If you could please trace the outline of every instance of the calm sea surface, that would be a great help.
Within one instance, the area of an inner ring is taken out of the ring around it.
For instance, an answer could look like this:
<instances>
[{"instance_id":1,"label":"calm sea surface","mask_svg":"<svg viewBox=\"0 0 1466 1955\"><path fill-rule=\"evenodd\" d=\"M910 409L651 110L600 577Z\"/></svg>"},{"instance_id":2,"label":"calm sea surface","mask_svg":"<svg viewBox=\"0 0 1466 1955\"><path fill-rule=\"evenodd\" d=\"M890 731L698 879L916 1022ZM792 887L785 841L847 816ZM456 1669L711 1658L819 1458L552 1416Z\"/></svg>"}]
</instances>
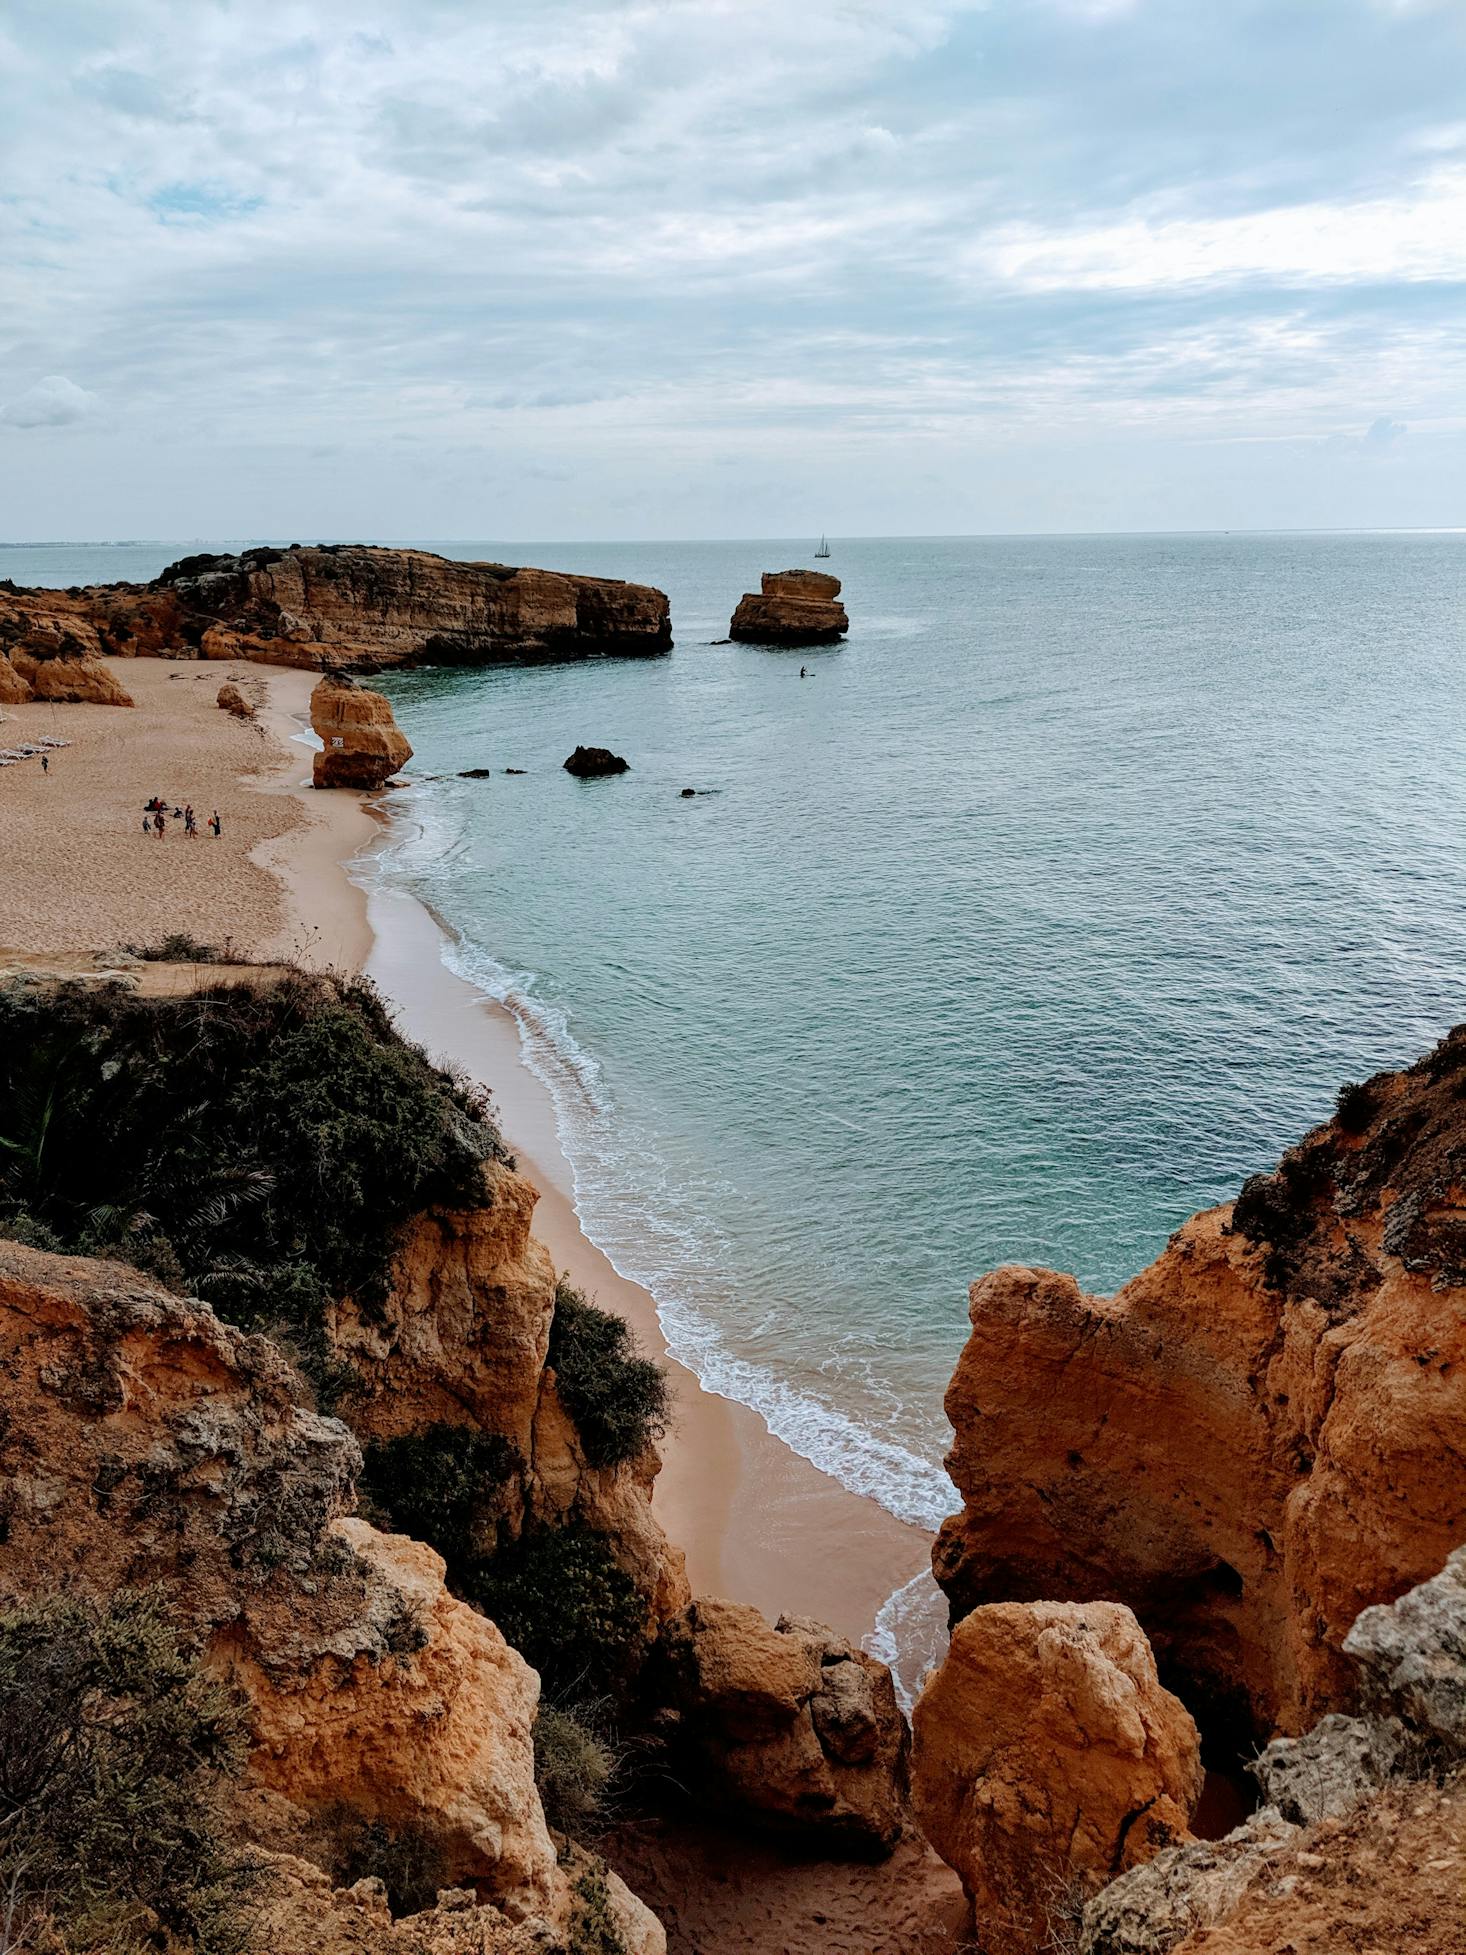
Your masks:
<instances>
[{"instance_id":1,"label":"calm sea surface","mask_svg":"<svg viewBox=\"0 0 1466 1955\"><path fill-rule=\"evenodd\" d=\"M933 1525L950 1507L941 1394L963 1336L968 1281L1004 1259L1055 1265L1107 1289L1140 1268L1193 1209L1221 1198L1329 1111L1339 1083L1412 1058L1466 1012L1466 536L1356 535L836 542L853 630L839 650L783 654L715 642L761 569L809 561L809 543L428 547L650 581L670 592L677 645L670 658L516 670L408 672L384 683L418 753L379 874L425 898L457 934L456 965L517 1012L528 1060L553 1089L584 1223L621 1268L654 1290L674 1349L716 1389L754 1405L800 1451L903 1516ZM0 573L23 583L148 576L191 545L0 550ZM610 745L632 762L626 777L578 784L559 765L577 742Z\"/></svg>"}]
</instances>

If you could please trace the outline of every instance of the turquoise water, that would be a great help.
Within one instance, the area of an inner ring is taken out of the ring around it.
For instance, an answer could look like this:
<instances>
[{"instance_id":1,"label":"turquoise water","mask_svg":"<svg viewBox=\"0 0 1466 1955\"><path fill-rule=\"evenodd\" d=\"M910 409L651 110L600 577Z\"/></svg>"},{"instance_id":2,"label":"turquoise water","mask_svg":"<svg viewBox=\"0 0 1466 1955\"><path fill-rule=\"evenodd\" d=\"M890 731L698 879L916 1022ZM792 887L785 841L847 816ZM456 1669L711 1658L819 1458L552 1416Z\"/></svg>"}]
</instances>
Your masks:
<instances>
[{"instance_id":1,"label":"turquoise water","mask_svg":"<svg viewBox=\"0 0 1466 1955\"><path fill-rule=\"evenodd\" d=\"M1194 1208L1219 1200L1329 1110L1339 1082L1411 1058L1466 1012L1466 539L1451 534L836 542L853 630L839 650L784 654L714 642L759 570L808 560L808 544L437 547L643 579L670 591L677 645L670 658L518 670L409 672L385 682L418 755L378 872L425 898L458 935L455 962L518 1013L527 1059L551 1085L585 1223L621 1268L656 1294L675 1350L713 1386L753 1405L799 1450L907 1518L934 1524L950 1507L941 1394L963 1336L968 1281L1004 1259L1053 1264L1107 1289L1141 1267ZM627 776L578 784L559 765L577 742L611 745L632 762ZM175 546L125 571L61 564L50 578L152 573ZM0 551L0 574L41 581L33 552ZM460 767L526 768L525 776L461 781Z\"/></svg>"}]
</instances>

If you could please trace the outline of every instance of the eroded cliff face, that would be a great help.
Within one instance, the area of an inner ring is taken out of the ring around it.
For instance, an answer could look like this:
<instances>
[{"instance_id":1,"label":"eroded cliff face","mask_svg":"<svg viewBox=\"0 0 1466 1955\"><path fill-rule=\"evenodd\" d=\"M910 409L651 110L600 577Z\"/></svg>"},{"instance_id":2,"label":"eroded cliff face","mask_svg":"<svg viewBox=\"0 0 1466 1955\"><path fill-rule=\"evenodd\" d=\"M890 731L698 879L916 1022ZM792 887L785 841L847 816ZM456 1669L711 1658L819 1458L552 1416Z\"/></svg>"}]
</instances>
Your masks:
<instances>
[{"instance_id":1,"label":"eroded cliff face","mask_svg":"<svg viewBox=\"0 0 1466 1955\"><path fill-rule=\"evenodd\" d=\"M598 1469L588 1462L576 1427L561 1405L547 1357L556 1286L550 1254L532 1234L535 1187L504 1161L490 1161L484 1167L485 1204L471 1209L431 1208L414 1217L397 1246L385 1301L367 1306L345 1298L328 1313L327 1334L332 1355L353 1374L341 1403L342 1414L363 1440L400 1438L438 1424L467 1427L504 1438L522 1463L495 1517L512 1540L530 1523L561 1525L574 1520L603 1536L648 1603L648 1636L690 1601L682 1552L668 1541L650 1505L660 1458L653 1446L622 1465Z\"/></svg>"},{"instance_id":2,"label":"eroded cliff face","mask_svg":"<svg viewBox=\"0 0 1466 1955\"><path fill-rule=\"evenodd\" d=\"M957 1619L984 1602L1049 1598L1123 1600L1145 1625L1166 1673L1196 1711L1258 1734L1301 1730L1326 1711L1351 1708L1356 1682L1342 1643L1359 1612L1425 1579L1459 1541L1466 1506L1466 1234L1466 1029L1412 1068L1345 1091L1340 1118L1317 1130L1230 1205L1192 1218L1156 1262L1111 1299L1084 1294L1071 1277L1035 1269L1001 1268L971 1288L971 1335L945 1401L956 1436L948 1464L964 1505L942 1528L933 1563Z\"/></svg>"},{"instance_id":3,"label":"eroded cliff face","mask_svg":"<svg viewBox=\"0 0 1466 1955\"><path fill-rule=\"evenodd\" d=\"M42 601L33 614L9 614L7 593L0 592L0 703L23 704L37 699L57 703L86 703L132 706L132 698L101 659L97 634L82 618ZM49 600L52 594L41 593L42 600Z\"/></svg>"},{"instance_id":4,"label":"eroded cliff face","mask_svg":"<svg viewBox=\"0 0 1466 1955\"><path fill-rule=\"evenodd\" d=\"M398 727L389 701L380 693L358 685L345 674L330 673L315 686L310 699L311 724L324 746L313 756L313 785L318 788L342 787L368 789L379 787L411 759L413 749Z\"/></svg>"},{"instance_id":5,"label":"eroded cliff face","mask_svg":"<svg viewBox=\"0 0 1466 1955\"><path fill-rule=\"evenodd\" d=\"M178 1627L202 1646L210 1666L242 1685L251 1704L253 1781L307 1813L343 1801L390 1827L412 1824L434 1841L450 1871L517 1916L562 1914L568 1897L534 1786L532 1734L538 1679L492 1624L445 1592L441 1560L428 1549L350 1518L360 1453L346 1429L301 1407L291 1372L270 1343L223 1326L205 1306L173 1297L125 1266L54 1256L0 1241L0 1365L4 1413L0 1452L0 1595L13 1602L66 1587L103 1597L123 1586L162 1585Z\"/></svg>"},{"instance_id":6,"label":"eroded cliff face","mask_svg":"<svg viewBox=\"0 0 1466 1955\"><path fill-rule=\"evenodd\" d=\"M85 636L97 653L191 658L250 658L309 669L377 670L421 661L481 663L662 653L672 644L666 595L637 584L486 563L461 563L421 551L345 545L254 549L235 556L194 556L170 566L150 586L102 586L74 592L0 590L0 645L28 634L43 616Z\"/></svg>"}]
</instances>

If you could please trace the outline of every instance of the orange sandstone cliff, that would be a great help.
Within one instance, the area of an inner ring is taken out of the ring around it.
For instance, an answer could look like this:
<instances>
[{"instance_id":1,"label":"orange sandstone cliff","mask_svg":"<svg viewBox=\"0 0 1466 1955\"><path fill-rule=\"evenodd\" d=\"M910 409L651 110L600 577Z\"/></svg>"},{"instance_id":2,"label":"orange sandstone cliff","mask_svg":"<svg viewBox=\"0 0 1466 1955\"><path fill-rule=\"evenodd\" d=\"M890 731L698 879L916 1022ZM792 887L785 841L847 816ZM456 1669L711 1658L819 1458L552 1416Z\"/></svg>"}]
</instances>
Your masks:
<instances>
[{"instance_id":1,"label":"orange sandstone cliff","mask_svg":"<svg viewBox=\"0 0 1466 1955\"><path fill-rule=\"evenodd\" d=\"M442 1561L429 1549L349 1517L360 1454L345 1428L302 1407L292 1373L269 1342L223 1326L207 1307L175 1297L127 1266L54 1256L0 1240L0 1491L4 1512L0 1594L8 1604L61 1588L104 1597L122 1586L161 1585L176 1623L247 1696L251 1723L250 1776L263 1798L268 1846L308 1837L312 1815L342 1802L390 1827L409 1825L427 1836L449 1871L512 1918L564 1924L575 1903L543 1817L532 1766L538 1679L488 1620L445 1592ZM616 1882L610 1890L627 1947L655 1955L666 1946L656 1922Z\"/></svg>"},{"instance_id":2,"label":"orange sandstone cliff","mask_svg":"<svg viewBox=\"0 0 1466 1955\"><path fill-rule=\"evenodd\" d=\"M672 645L668 599L656 589L615 580L443 558L424 551L358 545L253 548L236 556L202 555L181 559L150 584L100 586L63 592L0 587L0 648L29 635L43 619L74 632L95 657L102 653L190 658L250 658L309 669L369 671L422 662L487 663L661 653Z\"/></svg>"},{"instance_id":3,"label":"orange sandstone cliff","mask_svg":"<svg viewBox=\"0 0 1466 1955\"><path fill-rule=\"evenodd\" d=\"M956 1438L947 1462L963 1504L941 1529L933 1564L957 1620L988 1601L1113 1599L1130 1605L1149 1635L1165 1675L1199 1716L1240 1735L1301 1731L1323 1712L1351 1709L1357 1684L1342 1644L1358 1614L1427 1578L1466 1532L1466 1027L1410 1069L1343 1090L1339 1116L1310 1135L1232 1203L1188 1221L1156 1262L1111 1298L1087 1295L1069 1276L1025 1268L1000 1268L971 1288L971 1334L945 1400Z\"/></svg>"}]
</instances>

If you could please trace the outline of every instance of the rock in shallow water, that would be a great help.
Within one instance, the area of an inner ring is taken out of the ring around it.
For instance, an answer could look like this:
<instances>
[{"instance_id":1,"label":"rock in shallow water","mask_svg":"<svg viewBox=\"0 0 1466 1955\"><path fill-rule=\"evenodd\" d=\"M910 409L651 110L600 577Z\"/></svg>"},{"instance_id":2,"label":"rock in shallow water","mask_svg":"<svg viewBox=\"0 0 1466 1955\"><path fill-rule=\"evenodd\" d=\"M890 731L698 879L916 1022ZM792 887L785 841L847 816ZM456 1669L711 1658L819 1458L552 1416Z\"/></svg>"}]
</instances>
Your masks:
<instances>
[{"instance_id":1,"label":"rock in shallow water","mask_svg":"<svg viewBox=\"0 0 1466 1955\"><path fill-rule=\"evenodd\" d=\"M578 778L594 778L629 772L629 764L624 758L603 747L578 746L563 764L564 770Z\"/></svg>"}]
</instances>

